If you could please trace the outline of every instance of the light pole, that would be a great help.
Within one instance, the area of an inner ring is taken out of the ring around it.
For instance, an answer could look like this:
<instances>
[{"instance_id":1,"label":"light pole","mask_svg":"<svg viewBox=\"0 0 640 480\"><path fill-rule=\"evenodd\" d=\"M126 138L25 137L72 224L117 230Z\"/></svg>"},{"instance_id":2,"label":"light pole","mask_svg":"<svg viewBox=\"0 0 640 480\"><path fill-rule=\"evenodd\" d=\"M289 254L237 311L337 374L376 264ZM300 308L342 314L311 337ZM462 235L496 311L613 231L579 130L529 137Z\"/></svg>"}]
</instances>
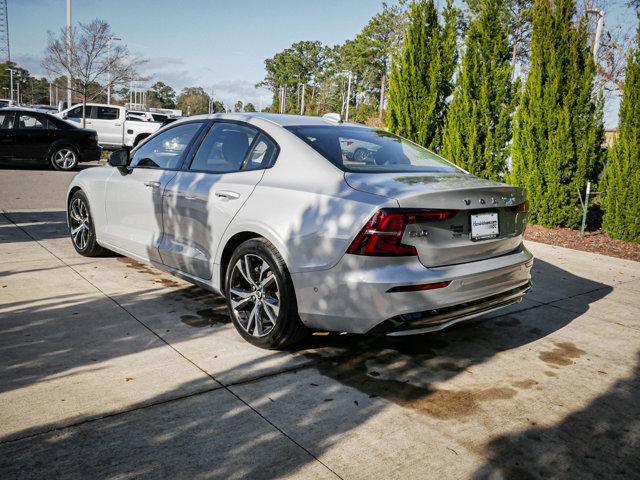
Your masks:
<instances>
[{"instance_id":1,"label":"light pole","mask_svg":"<svg viewBox=\"0 0 640 480\"><path fill-rule=\"evenodd\" d=\"M346 100L345 121L346 122L348 122L349 118L349 112L350 100L351 90L352 72L347 70L348 78L347 96Z\"/></svg>"},{"instance_id":2,"label":"light pole","mask_svg":"<svg viewBox=\"0 0 640 480\"><path fill-rule=\"evenodd\" d=\"M67 108L70 108L72 105L72 87L71 66L72 60L71 45L72 41L71 8L71 0L67 0L67 27L66 31L67 63Z\"/></svg>"},{"instance_id":3,"label":"light pole","mask_svg":"<svg viewBox=\"0 0 640 480\"><path fill-rule=\"evenodd\" d=\"M121 38L113 36L107 36L108 42L108 58L107 56L108 67L107 76L108 74L107 97L107 102L110 106L111 102L111 86L112 88L111 81L111 44L112 40L121 41Z\"/></svg>"},{"instance_id":4,"label":"light pole","mask_svg":"<svg viewBox=\"0 0 640 480\"><path fill-rule=\"evenodd\" d=\"M10 98L13 102L14 98L14 93L13 80L13 76L14 70L10 68L5 69L10 72Z\"/></svg>"},{"instance_id":5,"label":"light pole","mask_svg":"<svg viewBox=\"0 0 640 480\"><path fill-rule=\"evenodd\" d=\"M593 55L594 63L598 62L597 61L597 57L602 29L604 23L605 11L592 8L586 9L586 13L591 14L595 14L599 16L598 20L594 39L593 50Z\"/></svg>"}]
</instances>

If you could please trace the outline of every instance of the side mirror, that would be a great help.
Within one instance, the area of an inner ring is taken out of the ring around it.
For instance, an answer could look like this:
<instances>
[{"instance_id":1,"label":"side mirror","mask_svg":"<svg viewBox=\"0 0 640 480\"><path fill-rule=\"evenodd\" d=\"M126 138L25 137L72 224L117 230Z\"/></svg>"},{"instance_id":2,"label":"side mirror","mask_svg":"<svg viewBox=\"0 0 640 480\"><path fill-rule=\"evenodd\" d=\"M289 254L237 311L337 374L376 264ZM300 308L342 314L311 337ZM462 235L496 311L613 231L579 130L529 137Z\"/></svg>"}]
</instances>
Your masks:
<instances>
[{"instance_id":1,"label":"side mirror","mask_svg":"<svg viewBox=\"0 0 640 480\"><path fill-rule=\"evenodd\" d=\"M62 119L66 119L65 120L69 117L68 116L66 113L62 115Z\"/></svg>"},{"instance_id":2,"label":"side mirror","mask_svg":"<svg viewBox=\"0 0 640 480\"><path fill-rule=\"evenodd\" d=\"M115 151L111 153L108 160L108 165L119 168L126 168L129 164L130 158L129 151L125 149L121 149Z\"/></svg>"}]
</instances>

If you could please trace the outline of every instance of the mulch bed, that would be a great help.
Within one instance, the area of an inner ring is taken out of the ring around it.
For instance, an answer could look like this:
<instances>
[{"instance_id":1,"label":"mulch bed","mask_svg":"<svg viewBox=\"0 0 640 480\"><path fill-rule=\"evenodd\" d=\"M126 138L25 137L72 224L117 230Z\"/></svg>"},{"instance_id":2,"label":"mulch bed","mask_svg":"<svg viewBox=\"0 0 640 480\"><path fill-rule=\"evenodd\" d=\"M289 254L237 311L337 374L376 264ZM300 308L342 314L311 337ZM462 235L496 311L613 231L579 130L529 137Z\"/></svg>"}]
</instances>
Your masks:
<instances>
[{"instance_id":1,"label":"mulch bed","mask_svg":"<svg viewBox=\"0 0 640 480\"><path fill-rule=\"evenodd\" d=\"M553 229L535 225L529 224L526 229L525 236L527 240L589 252L596 253L629 260L640 261L640 244L611 238L602 230L598 230L585 232L584 238L581 238L579 230L574 230L566 228L557 228Z\"/></svg>"}]
</instances>

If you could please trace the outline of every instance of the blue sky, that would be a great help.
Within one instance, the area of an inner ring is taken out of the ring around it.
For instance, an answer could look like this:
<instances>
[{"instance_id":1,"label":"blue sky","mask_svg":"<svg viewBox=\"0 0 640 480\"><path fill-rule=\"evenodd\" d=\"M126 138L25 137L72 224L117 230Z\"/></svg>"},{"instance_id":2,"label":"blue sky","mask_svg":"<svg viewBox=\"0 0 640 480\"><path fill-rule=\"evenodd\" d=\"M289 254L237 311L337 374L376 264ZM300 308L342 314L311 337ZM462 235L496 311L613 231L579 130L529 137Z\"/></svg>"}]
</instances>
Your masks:
<instances>
[{"instance_id":1,"label":"blue sky","mask_svg":"<svg viewBox=\"0 0 640 480\"><path fill-rule=\"evenodd\" d=\"M261 94L265 105L271 101L268 91L258 91L253 86L264 78L264 59L300 40L319 40L328 45L338 44L354 36L381 7L381 0L182 0L72 0L73 22L87 22L95 18L107 21L115 34L121 37L131 52L149 59L143 73L170 85L178 91L186 86L202 86L229 105L239 99L254 102L258 108ZM66 0L8 0L12 58L35 74L42 74L40 59L47 40L47 31L57 32L66 24Z\"/></svg>"},{"instance_id":2,"label":"blue sky","mask_svg":"<svg viewBox=\"0 0 640 480\"><path fill-rule=\"evenodd\" d=\"M270 101L270 92L253 88L264 77L264 59L300 40L318 40L328 45L335 45L355 36L372 16L381 10L382 0L72 0L74 22L87 22L95 18L107 21L116 35L121 37L132 53L148 59L141 73L170 85L178 91L187 86L202 86L228 105L232 105L236 100L251 101L258 107L261 100L267 105ZM40 60L49 32L57 32L66 24L66 0L8 0L12 59L37 75L43 75ZM606 0L609 25L623 24L627 30L632 29L636 22L634 13L624 6L626 0ZM606 125L616 125L618 101L609 97L606 108Z\"/></svg>"}]
</instances>

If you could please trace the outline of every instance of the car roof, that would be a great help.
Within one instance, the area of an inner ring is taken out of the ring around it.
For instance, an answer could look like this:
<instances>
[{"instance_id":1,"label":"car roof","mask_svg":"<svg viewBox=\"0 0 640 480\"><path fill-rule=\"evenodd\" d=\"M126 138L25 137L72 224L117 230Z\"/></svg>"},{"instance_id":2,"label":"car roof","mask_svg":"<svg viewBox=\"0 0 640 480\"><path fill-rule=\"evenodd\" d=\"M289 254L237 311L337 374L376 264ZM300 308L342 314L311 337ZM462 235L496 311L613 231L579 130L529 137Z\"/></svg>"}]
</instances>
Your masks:
<instances>
[{"instance_id":1,"label":"car roof","mask_svg":"<svg viewBox=\"0 0 640 480\"><path fill-rule=\"evenodd\" d=\"M346 126L368 128L367 126L359 124L338 122L318 116L311 116L284 114L262 112L247 112L243 113L223 113L204 115L200 115L188 117L182 117L181 120L206 119L218 119L235 120L249 122L254 119L259 119L266 120L282 127L297 126Z\"/></svg>"},{"instance_id":2,"label":"car roof","mask_svg":"<svg viewBox=\"0 0 640 480\"><path fill-rule=\"evenodd\" d=\"M22 112L39 113L43 113L47 114L45 112L37 111L36 107L22 107L10 106L12 107L7 107L0 109L4 112L10 111L13 112Z\"/></svg>"}]
</instances>

